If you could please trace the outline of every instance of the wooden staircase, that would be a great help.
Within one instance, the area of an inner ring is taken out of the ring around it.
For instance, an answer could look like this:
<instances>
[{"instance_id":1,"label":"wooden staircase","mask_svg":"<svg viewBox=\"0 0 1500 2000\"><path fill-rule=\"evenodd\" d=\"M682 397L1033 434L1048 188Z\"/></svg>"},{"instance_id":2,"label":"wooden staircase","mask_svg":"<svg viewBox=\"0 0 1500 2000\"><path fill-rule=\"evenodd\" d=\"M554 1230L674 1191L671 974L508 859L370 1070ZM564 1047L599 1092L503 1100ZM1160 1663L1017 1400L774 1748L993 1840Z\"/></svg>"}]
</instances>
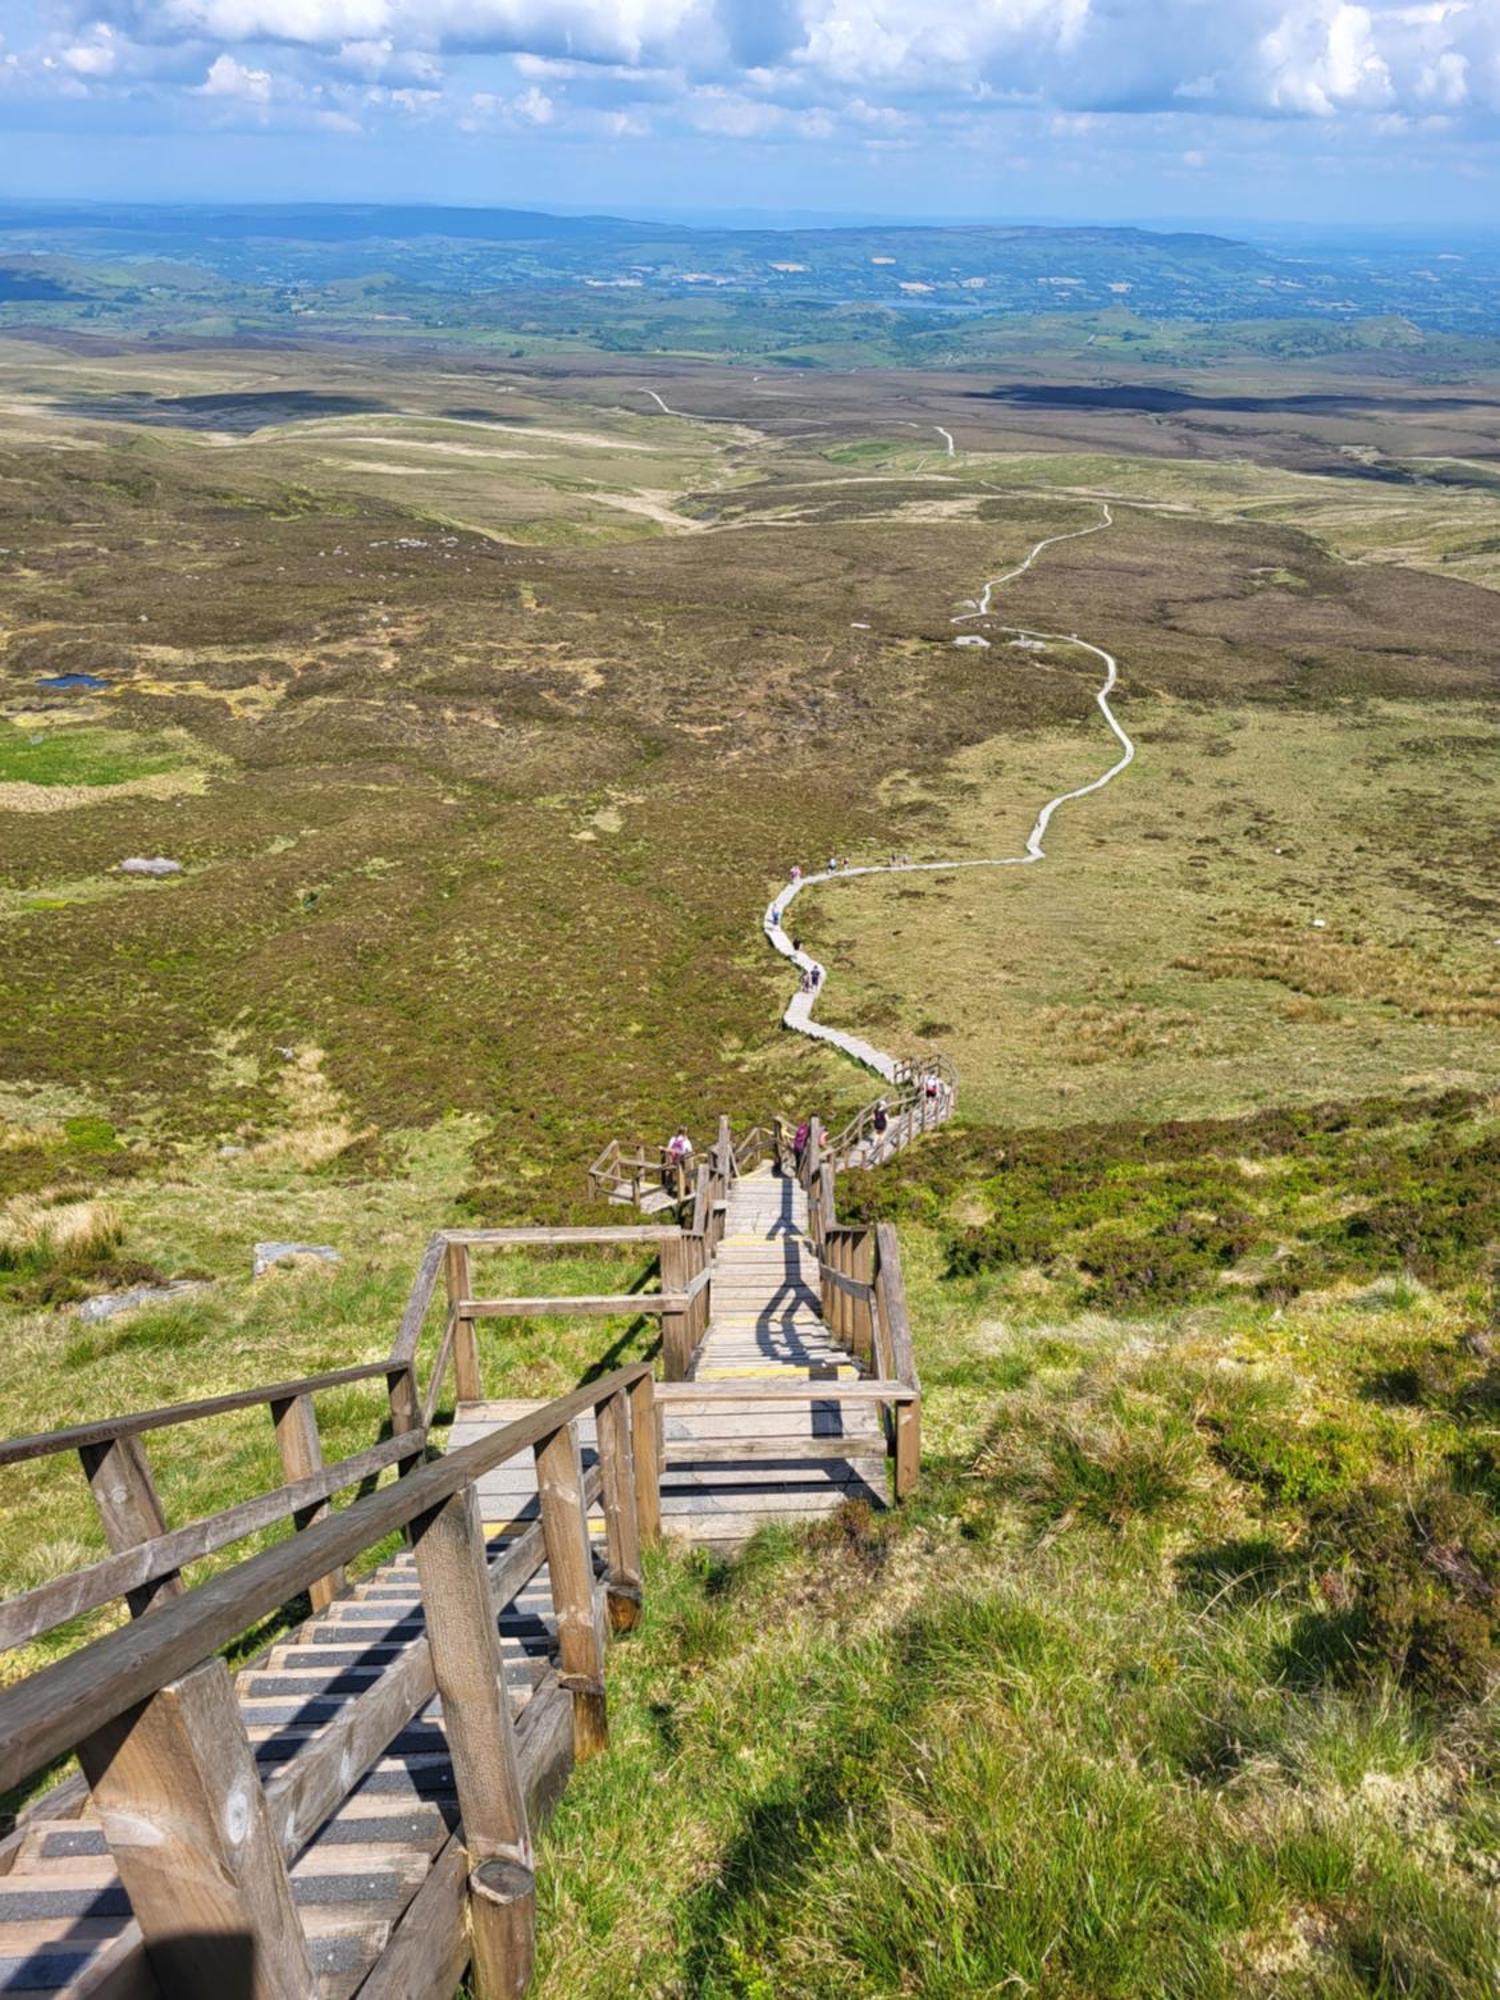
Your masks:
<instances>
[{"instance_id":1,"label":"wooden staircase","mask_svg":"<svg viewBox=\"0 0 1500 2000\"><path fill-rule=\"evenodd\" d=\"M711 1316L685 1382L657 1387L662 1421L661 1521L663 1533L728 1554L767 1522L793 1523L826 1516L850 1498L885 1506L888 1495L886 1434L876 1402L841 1398L836 1386L868 1379L869 1372L829 1330L822 1317L819 1256L808 1230L808 1197L799 1183L764 1165L730 1183L721 1234L711 1259ZM452 1442L465 1445L540 1406L523 1400L478 1400L458 1405ZM515 1460L480 1488L486 1513L527 1507L533 1493L523 1464ZM808 1395L808 1386L827 1382L828 1395ZM767 1401L765 1389L792 1392Z\"/></svg>"},{"instance_id":2,"label":"wooden staircase","mask_svg":"<svg viewBox=\"0 0 1500 2000\"><path fill-rule=\"evenodd\" d=\"M28 1644L122 1600L131 1618L0 1688L0 1790L19 1787L75 1753L82 1771L57 1785L0 1842L0 1992L75 2000L451 2000L469 1970L478 2000L515 2000L530 1981L535 1913L534 1840L574 1761L607 1748L606 1642L640 1615L643 1552L662 1532L724 1554L765 1525L820 1519L851 1499L879 1506L912 1490L920 1452L920 1395L894 1231L837 1224L832 1159L815 1120L799 1178L787 1173L783 1134L756 1128L736 1142L723 1119L678 1222L582 1229L456 1229L431 1238L389 1354L323 1374L0 1441L0 1470L71 1457L83 1467L109 1552L0 1602L0 1649ZM482 1324L552 1317L661 1322L659 1365L628 1364L546 1404L484 1396ZM270 1415L286 1481L191 1522L167 1524L145 1441L206 1419L257 1410ZM634 1251L648 1267L611 1294L539 1297L475 1283L480 1260L585 1246ZM323 1461L315 1398L364 1384L376 1396L376 1441L331 1465ZM305 1599L314 1611L236 1671L259 1631ZM196 1565L279 1524L295 1530L207 1574ZM440 1450L435 1431L451 1377L457 1416ZM350 1589L349 1565L385 1557Z\"/></svg>"},{"instance_id":3,"label":"wooden staircase","mask_svg":"<svg viewBox=\"0 0 1500 2000\"><path fill-rule=\"evenodd\" d=\"M438 1696L421 1705L289 1868L293 1899L304 1929L317 2000L345 2000L356 1994L406 1996L375 1973L398 1925L410 1912L421 1923L420 1898L429 1885L451 1883L459 1855L457 1786ZM159 1990L141 1951L141 1937L98 1817L76 1784L42 1816L27 1820L0 1879L0 1994L54 1995L58 2000L157 2000ZM426 1628L413 1556L402 1554L235 1677L235 1697L263 1784L295 1781L299 1764L377 1683L408 1670ZM546 1567L500 1611L499 1627L519 1757L533 1815L564 1777L571 1762L571 1704L554 1683L538 1698L557 1638ZM502 1555L514 1536L504 1532L489 1542L491 1560ZM441 1990L413 1981L412 1994Z\"/></svg>"}]
</instances>

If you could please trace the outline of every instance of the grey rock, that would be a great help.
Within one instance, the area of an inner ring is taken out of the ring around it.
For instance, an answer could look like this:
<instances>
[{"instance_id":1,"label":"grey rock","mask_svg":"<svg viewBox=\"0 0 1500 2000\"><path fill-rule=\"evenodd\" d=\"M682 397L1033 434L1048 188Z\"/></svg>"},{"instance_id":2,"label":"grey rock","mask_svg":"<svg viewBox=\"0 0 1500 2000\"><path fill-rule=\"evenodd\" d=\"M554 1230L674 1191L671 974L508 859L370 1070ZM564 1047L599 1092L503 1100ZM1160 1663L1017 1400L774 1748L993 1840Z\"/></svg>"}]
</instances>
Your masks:
<instances>
[{"instance_id":1,"label":"grey rock","mask_svg":"<svg viewBox=\"0 0 1500 2000\"><path fill-rule=\"evenodd\" d=\"M282 1241L268 1241L255 1244L253 1251L253 1277L258 1278L282 1262L307 1259L336 1264L343 1262L341 1254L331 1246Z\"/></svg>"},{"instance_id":2,"label":"grey rock","mask_svg":"<svg viewBox=\"0 0 1500 2000\"><path fill-rule=\"evenodd\" d=\"M141 1285L117 1292L100 1294L81 1302L76 1308L77 1317L83 1322L91 1324L107 1320L119 1314L152 1304L159 1304L206 1289L206 1281L184 1279L161 1285Z\"/></svg>"},{"instance_id":3,"label":"grey rock","mask_svg":"<svg viewBox=\"0 0 1500 2000\"><path fill-rule=\"evenodd\" d=\"M159 856L154 858L130 857L119 864L119 871L134 875L157 877L167 876L183 872L183 863Z\"/></svg>"}]
</instances>

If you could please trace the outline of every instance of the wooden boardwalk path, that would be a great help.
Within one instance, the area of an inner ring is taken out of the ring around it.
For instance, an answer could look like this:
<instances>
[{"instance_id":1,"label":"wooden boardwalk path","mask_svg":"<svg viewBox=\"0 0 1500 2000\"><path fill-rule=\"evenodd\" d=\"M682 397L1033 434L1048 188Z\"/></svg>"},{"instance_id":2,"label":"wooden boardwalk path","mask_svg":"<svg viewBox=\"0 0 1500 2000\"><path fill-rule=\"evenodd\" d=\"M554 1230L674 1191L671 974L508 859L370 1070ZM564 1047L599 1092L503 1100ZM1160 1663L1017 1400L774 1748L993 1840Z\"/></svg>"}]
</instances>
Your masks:
<instances>
[{"instance_id":1,"label":"wooden boardwalk path","mask_svg":"<svg viewBox=\"0 0 1500 2000\"><path fill-rule=\"evenodd\" d=\"M478 2000L516 2000L530 1981L535 1929L535 1840L575 1761L607 1750L607 1644L640 1616L644 1551L663 1533L727 1554L765 1524L817 1520L852 1499L880 1506L911 1491L918 1473L921 1399L894 1230L837 1223L835 1171L869 1153L863 1115L830 1147L815 1120L796 1176L779 1133L756 1127L736 1144L725 1119L685 1198L645 1154L612 1147L590 1179L604 1199L663 1191L680 1220L628 1227L453 1229L431 1238L389 1353L323 1374L0 1441L0 1471L73 1459L95 1503L107 1551L0 1602L0 1654L122 1603L129 1617L0 1688L0 1792L22 1787L75 1756L79 1765L0 1837L0 1992L75 2000L451 2000L468 1971ZM168 1523L147 1444L180 1427L253 1410L270 1416L286 1482L193 1521ZM661 1324L656 1364L629 1363L545 1404L485 1396L484 1359L502 1352L505 1326L554 1318ZM626 1251L647 1264L617 1293L539 1297L477 1282L484 1260L582 1246ZM369 1390L375 1441L331 1465L323 1460L316 1398ZM948 1110L913 1086L887 1143L903 1143ZM205 1572L203 1561L278 1528L279 1538ZM455 1417L439 1437L450 1381Z\"/></svg>"},{"instance_id":2,"label":"wooden boardwalk path","mask_svg":"<svg viewBox=\"0 0 1500 2000\"><path fill-rule=\"evenodd\" d=\"M796 1180L764 1165L730 1184L725 1205L724 1232L711 1258L711 1316L685 1382L658 1388L663 1436L661 1515L663 1532L725 1553L744 1542L763 1522L816 1519L853 1497L884 1505L888 1498L887 1443L877 1404L804 1396L768 1403L757 1391L865 1379L869 1371L831 1334L822 1317L818 1253L808 1229L808 1196ZM526 1519L535 1506L535 1483L525 1462L511 1461L479 1486L486 1525ZM457 1409L452 1443L467 1444L541 1405L508 1399L464 1402ZM584 1424L585 1463L594 1440Z\"/></svg>"}]
</instances>

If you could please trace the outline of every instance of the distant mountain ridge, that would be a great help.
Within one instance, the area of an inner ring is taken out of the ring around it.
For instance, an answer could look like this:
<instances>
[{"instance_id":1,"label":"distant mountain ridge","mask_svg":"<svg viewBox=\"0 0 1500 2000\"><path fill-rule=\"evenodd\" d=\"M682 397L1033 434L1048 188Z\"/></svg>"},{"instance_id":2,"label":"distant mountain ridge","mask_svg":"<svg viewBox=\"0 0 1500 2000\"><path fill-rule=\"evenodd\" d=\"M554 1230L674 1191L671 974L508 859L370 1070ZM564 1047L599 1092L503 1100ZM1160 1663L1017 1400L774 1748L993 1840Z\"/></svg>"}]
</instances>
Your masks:
<instances>
[{"instance_id":1,"label":"distant mountain ridge","mask_svg":"<svg viewBox=\"0 0 1500 2000\"><path fill-rule=\"evenodd\" d=\"M565 215L533 209L382 203L173 204L0 201L0 234L104 232L114 236L235 240L258 237L306 242L409 241L430 238L474 242L528 242L630 237L649 241L730 238L775 240L945 237L960 241L1044 241L1228 249L1257 254L1235 239L1207 232L1163 231L1112 225L893 222L804 224L782 228L745 224L691 225L605 214Z\"/></svg>"}]
</instances>

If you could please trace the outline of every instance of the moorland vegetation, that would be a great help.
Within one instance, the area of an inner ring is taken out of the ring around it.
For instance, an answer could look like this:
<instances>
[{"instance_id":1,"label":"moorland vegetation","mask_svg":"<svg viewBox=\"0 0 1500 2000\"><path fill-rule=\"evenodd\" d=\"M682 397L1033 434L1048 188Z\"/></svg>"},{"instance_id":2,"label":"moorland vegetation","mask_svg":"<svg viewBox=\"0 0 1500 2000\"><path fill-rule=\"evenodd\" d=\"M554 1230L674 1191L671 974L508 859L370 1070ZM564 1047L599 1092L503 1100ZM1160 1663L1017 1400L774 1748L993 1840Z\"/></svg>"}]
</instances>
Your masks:
<instances>
[{"instance_id":1,"label":"moorland vegetation","mask_svg":"<svg viewBox=\"0 0 1500 2000\"><path fill-rule=\"evenodd\" d=\"M614 1656L615 1749L570 1788L545 1851L542 1992L1480 1995L1494 1991L1497 1249L1494 607L1500 572L1494 382L1260 369L1168 375L1187 400L993 396L993 374L750 379L721 363L631 369L593 353L533 366L455 351L102 343L44 333L0 348L0 830L0 1321L11 1357L0 1420L8 1433L384 1355L420 1242L443 1221L587 1219L582 1168L605 1139L859 1103L862 1079L773 1026L786 995L755 916L793 859L1014 853L1041 798L1101 768L1091 679L1062 658L954 648L951 617L1038 539L1115 508L1112 535L1060 547L1010 589L997 618L1110 646L1138 759L1127 779L1058 821L1045 867L839 883L797 905L832 979L824 1018L955 1055L966 1083L961 1124L840 1192L840 1208L901 1223L928 1411L923 1497L911 1511L760 1542L733 1568L661 1553L640 1630ZM6 1488L0 1569L15 1590L98 1549L76 1478L63 1467ZM496 1388L545 1395L642 1346L624 1325L514 1321L485 1341ZM275 1478L270 1434L234 1415L157 1459L168 1514L198 1512ZM172 1279L196 1288L97 1325L75 1315L90 1295ZM329 1242L343 1262L250 1278L253 1242ZM371 1404L353 1389L325 1410L329 1453L365 1440ZM1053 353L1017 376L1042 389L1093 380ZM581 1290L620 1290L628 1273L608 1258L569 1267ZM137 854L182 863L160 881L119 872Z\"/></svg>"}]
</instances>

